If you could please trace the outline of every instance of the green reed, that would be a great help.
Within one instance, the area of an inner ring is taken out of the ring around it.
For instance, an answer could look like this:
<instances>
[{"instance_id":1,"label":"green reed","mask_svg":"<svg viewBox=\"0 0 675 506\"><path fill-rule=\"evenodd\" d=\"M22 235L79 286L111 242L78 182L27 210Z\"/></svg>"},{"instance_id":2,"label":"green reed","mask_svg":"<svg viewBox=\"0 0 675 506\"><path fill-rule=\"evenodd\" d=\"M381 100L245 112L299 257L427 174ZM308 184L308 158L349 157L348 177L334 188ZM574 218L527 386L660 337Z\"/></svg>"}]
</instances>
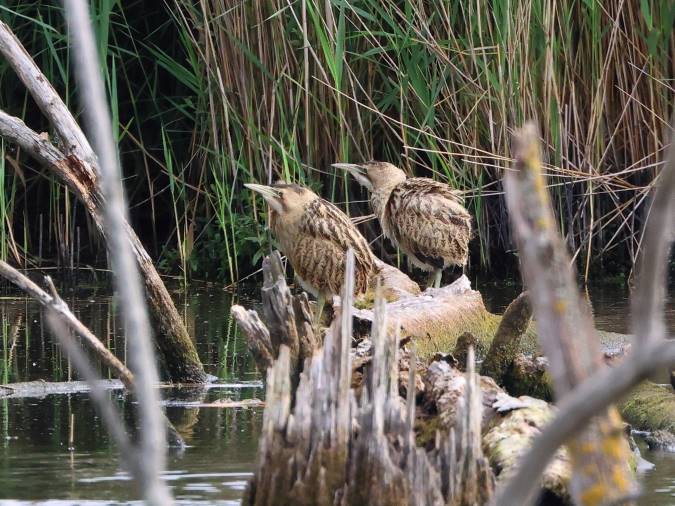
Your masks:
<instances>
[{"instance_id":1,"label":"green reed","mask_svg":"<svg viewBox=\"0 0 675 506\"><path fill-rule=\"evenodd\" d=\"M462 190L477 227L472 263L485 269L515 262L499 180L510 164L510 132L527 118L537 118L546 148L547 171L562 231L586 276L594 263L619 270L631 267L637 255L647 193L660 165L673 103L673 26L675 7L668 0L645 0L641 2L550 0L444 2L311 0L226 3L179 0L156 6L136 2L95 1L93 8L99 48L129 193L140 234L167 272L179 272L183 278L216 276L228 283L252 272L271 242L264 229L265 207L241 187L244 182L282 179L306 183L353 214L369 213L363 191L342 175L331 172L330 163L378 158L395 162L413 174L438 178ZM53 3L11 1L0 10L0 17L12 26L51 81L77 112L61 7ZM53 193L53 214L48 224L62 251L69 251L77 218L63 193ZM5 67L0 65L0 107L21 116L37 114ZM35 231L24 225L23 255L35 252ZM89 261L104 262L103 247L92 241ZM34 193L43 184L31 171L28 184ZM30 207L19 201L10 211L26 208L26 223L32 223ZM373 239L381 232L373 222L362 229ZM23 156L19 163L43 172ZM385 242L374 246L396 254Z\"/></svg>"}]
</instances>

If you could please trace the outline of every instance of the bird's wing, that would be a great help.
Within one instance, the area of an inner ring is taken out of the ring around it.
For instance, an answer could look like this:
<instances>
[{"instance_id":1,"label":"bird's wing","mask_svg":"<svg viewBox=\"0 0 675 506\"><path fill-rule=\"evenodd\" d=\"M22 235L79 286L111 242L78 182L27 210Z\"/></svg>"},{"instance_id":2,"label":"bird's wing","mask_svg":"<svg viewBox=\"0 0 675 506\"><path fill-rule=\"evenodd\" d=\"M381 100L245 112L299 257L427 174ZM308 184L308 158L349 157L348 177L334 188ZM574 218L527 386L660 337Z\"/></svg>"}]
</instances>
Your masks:
<instances>
[{"instance_id":1,"label":"bird's wing","mask_svg":"<svg viewBox=\"0 0 675 506\"><path fill-rule=\"evenodd\" d=\"M403 212L416 214L422 217L433 217L442 221L453 222L457 219L463 220L471 219L471 216L461 203L455 191L446 184L426 178L412 178L406 180L395 188L396 195L392 194L389 200L391 205L396 196L398 201L395 212L403 211Z\"/></svg>"},{"instance_id":2,"label":"bird's wing","mask_svg":"<svg viewBox=\"0 0 675 506\"><path fill-rule=\"evenodd\" d=\"M437 218L441 219L453 216L460 218L466 218L470 219L470 215L462 204L462 200L458 193L446 184L427 178L411 178L398 185L396 189L401 193L401 208L417 213L436 216Z\"/></svg>"},{"instance_id":3,"label":"bird's wing","mask_svg":"<svg viewBox=\"0 0 675 506\"><path fill-rule=\"evenodd\" d=\"M374 257L367 242L348 217L339 209L332 204L322 199L316 199L310 203L301 226L300 240L304 242L299 250L308 252L304 262L297 262L308 266L306 275L311 276L310 272L334 278L331 282L331 289L333 293L339 293L344 267L344 256L347 250L351 248L354 252L355 257L356 277L355 284L358 292L365 291L368 279L374 269Z\"/></svg>"},{"instance_id":4,"label":"bird's wing","mask_svg":"<svg viewBox=\"0 0 675 506\"><path fill-rule=\"evenodd\" d=\"M424 263L439 268L448 263L462 263L471 234L471 217L467 210L458 202L456 195L449 186L427 178L410 178L396 187L388 201L390 228L394 231L396 240L400 245Z\"/></svg>"}]
</instances>

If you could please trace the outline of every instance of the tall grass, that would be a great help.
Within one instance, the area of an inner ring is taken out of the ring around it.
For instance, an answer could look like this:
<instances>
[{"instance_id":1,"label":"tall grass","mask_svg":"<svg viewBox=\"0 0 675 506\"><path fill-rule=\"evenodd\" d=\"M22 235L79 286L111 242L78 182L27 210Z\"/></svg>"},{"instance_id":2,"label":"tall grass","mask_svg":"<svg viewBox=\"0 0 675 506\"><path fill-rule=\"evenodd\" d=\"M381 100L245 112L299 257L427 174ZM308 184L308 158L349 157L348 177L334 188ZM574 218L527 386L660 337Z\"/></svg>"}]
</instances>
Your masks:
<instances>
[{"instance_id":1,"label":"tall grass","mask_svg":"<svg viewBox=\"0 0 675 506\"><path fill-rule=\"evenodd\" d=\"M169 0L163 5L98 0L95 5L104 70L138 228L168 271L180 272L184 278L217 276L230 282L250 273L271 239L264 229L264 206L241 188L246 181L268 182L281 178L310 185L354 214L368 214L365 194L341 175L330 171L330 163L376 158L396 162L411 174L436 177L464 191L477 228L472 265L495 270L515 261L499 182L509 166L509 140L512 129L531 116L538 119L549 158L546 165L562 230L581 269L588 277L594 266L621 271L631 269L639 248L647 193L658 171L672 111L675 43L672 36L675 8L669 0L626 2L619 0L546 0L445 2L316 0L245 2ZM12 2L0 15L14 27L47 74L68 97L73 93L60 9L40 2ZM0 94L0 106L18 115L36 116L28 99L18 100L14 86ZM372 221L362 228L374 240L381 232ZM380 238L374 245L382 256L394 254ZM31 230L26 248L34 253L34 234ZM6 71L0 71L0 83L10 79ZM100 253L98 245L91 243L91 254Z\"/></svg>"}]
</instances>

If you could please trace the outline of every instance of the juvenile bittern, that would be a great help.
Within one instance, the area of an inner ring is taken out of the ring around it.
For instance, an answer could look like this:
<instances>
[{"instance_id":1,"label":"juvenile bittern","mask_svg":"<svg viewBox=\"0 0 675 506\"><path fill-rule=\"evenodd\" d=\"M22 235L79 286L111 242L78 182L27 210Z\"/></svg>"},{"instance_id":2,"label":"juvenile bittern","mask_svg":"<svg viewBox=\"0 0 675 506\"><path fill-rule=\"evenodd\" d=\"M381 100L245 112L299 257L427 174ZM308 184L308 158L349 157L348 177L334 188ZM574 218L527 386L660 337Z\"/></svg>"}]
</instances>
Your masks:
<instances>
[{"instance_id":1,"label":"juvenile bittern","mask_svg":"<svg viewBox=\"0 0 675 506\"><path fill-rule=\"evenodd\" d=\"M384 234L408 256L412 264L426 271L432 271L430 279L435 287L439 287L443 269L451 265L463 266L467 263L469 241L471 237L471 217L461 202L461 198L448 185L426 178L408 178L403 171L390 163L372 161L360 164L337 163L333 166L350 172L361 185L366 187L371 193L371 205L382 227Z\"/></svg>"},{"instance_id":2,"label":"juvenile bittern","mask_svg":"<svg viewBox=\"0 0 675 506\"><path fill-rule=\"evenodd\" d=\"M345 214L331 203L321 198L308 188L295 184L277 183L272 186L245 183L246 187L260 194L269 204L269 227L279 243L280 248L289 260L302 287L317 298L316 324L321 314L326 298L339 294L343 283L346 252L350 248L354 251L355 265L354 288L357 296L366 292L370 280L377 270L375 258L366 240Z\"/></svg>"}]
</instances>

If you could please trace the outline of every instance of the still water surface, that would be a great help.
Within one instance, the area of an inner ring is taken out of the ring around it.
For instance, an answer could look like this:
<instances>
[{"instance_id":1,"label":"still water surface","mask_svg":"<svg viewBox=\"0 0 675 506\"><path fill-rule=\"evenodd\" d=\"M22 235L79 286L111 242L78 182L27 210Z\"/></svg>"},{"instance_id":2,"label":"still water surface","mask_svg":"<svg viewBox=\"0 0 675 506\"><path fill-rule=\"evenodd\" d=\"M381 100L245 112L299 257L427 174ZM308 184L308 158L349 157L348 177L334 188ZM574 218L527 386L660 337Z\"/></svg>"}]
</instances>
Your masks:
<instances>
[{"instance_id":1,"label":"still water surface","mask_svg":"<svg viewBox=\"0 0 675 506\"><path fill-rule=\"evenodd\" d=\"M207 406L215 401L265 398L260 377L228 312L233 301L249 306L254 304L253 299L227 293L217 286L194 286L187 294L176 290L174 294L208 371L219 380L208 388L164 389L162 393L168 416L187 441L188 447L183 451L170 453L166 478L179 504L214 505L238 504L252 471L262 418L262 408L227 408ZM107 505L136 503L138 497L126 475L119 469L117 453L85 393L17 399L0 399L0 505ZM18 294L7 292L0 300L0 383L37 380L64 381L77 378L60 350L43 327L39 306ZM107 287L84 286L80 283L77 288L64 286L61 290L76 315L123 360L126 352L124 340L113 317L114 306ZM643 475L645 494L639 504L647 506L675 505L675 455L644 451L642 455L656 464L656 469ZM598 328L619 332L627 332L628 303L625 290L618 287L592 289L591 294ZM510 283L480 284L488 309L501 312L518 292L518 287ZM110 393L123 410L129 411L130 399L120 390ZM670 326L675 322L675 308L669 307ZM101 368L102 376L108 377L107 369ZM73 444L68 443L72 427Z\"/></svg>"}]
</instances>

